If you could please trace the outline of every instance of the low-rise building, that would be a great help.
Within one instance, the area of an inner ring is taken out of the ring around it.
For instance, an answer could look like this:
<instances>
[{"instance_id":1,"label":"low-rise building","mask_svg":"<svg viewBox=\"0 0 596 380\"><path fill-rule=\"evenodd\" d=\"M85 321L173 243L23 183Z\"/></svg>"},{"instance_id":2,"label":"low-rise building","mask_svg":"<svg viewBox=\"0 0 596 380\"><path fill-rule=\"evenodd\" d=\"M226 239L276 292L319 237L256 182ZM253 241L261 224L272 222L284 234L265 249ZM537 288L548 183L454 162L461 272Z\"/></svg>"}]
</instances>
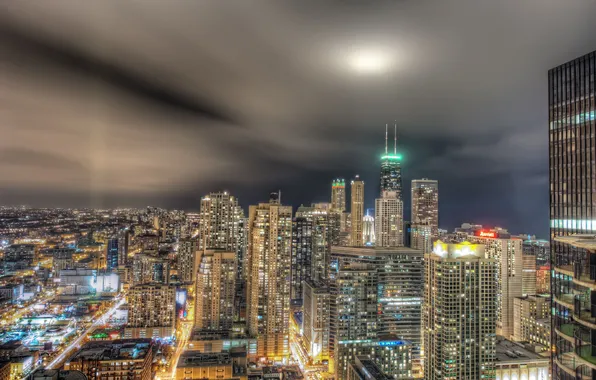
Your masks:
<instances>
[{"instance_id":1,"label":"low-rise building","mask_svg":"<svg viewBox=\"0 0 596 380\"><path fill-rule=\"evenodd\" d=\"M539 355L526 349L522 344L513 342L505 339L498 339L496 346L496 359L495 363L496 375L496 380L517 379L549 379L549 357L545 356Z\"/></svg>"},{"instance_id":2,"label":"low-rise building","mask_svg":"<svg viewBox=\"0 0 596 380\"><path fill-rule=\"evenodd\" d=\"M246 352L241 346L228 351L207 353L196 350L186 351L182 353L176 368L175 380L198 379L237 379L241 380L247 378L247 361Z\"/></svg>"}]
</instances>

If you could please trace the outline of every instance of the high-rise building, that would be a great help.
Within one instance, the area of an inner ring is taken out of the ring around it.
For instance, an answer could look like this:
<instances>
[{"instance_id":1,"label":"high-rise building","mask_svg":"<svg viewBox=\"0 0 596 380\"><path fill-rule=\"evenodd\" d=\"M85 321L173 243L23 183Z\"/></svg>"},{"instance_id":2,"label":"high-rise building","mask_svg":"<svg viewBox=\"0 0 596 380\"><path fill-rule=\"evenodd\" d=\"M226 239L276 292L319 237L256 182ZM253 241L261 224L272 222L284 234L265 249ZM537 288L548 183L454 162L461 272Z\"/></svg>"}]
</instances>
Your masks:
<instances>
[{"instance_id":1,"label":"high-rise building","mask_svg":"<svg viewBox=\"0 0 596 380\"><path fill-rule=\"evenodd\" d=\"M108 240L107 244L106 263L106 270L110 271L117 268L119 260L118 258L119 254L119 250L118 245L119 240L117 237L113 237Z\"/></svg>"},{"instance_id":2,"label":"high-rise building","mask_svg":"<svg viewBox=\"0 0 596 380\"><path fill-rule=\"evenodd\" d=\"M170 264L169 260L152 255L142 254L136 254L133 259L132 272L132 281L134 285L144 284L150 282L156 282L164 284L168 284L170 279Z\"/></svg>"},{"instance_id":3,"label":"high-rise building","mask_svg":"<svg viewBox=\"0 0 596 380\"><path fill-rule=\"evenodd\" d=\"M180 239L178 247L178 276L181 282L188 283L194 283L196 280L197 269L199 264L199 256L201 252L200 241L198 238L187 238L183 239Z\"/></svg>"},{"instance_id":4,"label":"high-rise building","mask_svg":"<svg viewBox=\"0 0 596 380\"><path fill-rule=\"evenodd\" d=\"M411 243L413 248L420 249L427 253L431 251L433 239L438 238L438 180L421 179L419 180L412 180L411 193Z\"/></svg>"},{"instance_id":5,"label":"high-rise building","mask_svg":"<svg viewBox=\"0 0 596 380\"><path fill-rule=\"evenodd\" d=\"M337 212L344 212L346 209L346 203L345 180L342 178L337 178L332 181L331 204L332 209Z\"/></svg>"},{"instance_id":6,"label":"high-rise building","mask_svg":"<svg viewBox=\"0 0 596 380\"><path fill-rule=\"evenodd\" d=\"M205 330L232 330L234 318L234 302L236 279L236 252L224 252L209 250L200 253L196 284L195 301L195 327Z\"/></svg>"},{"instance_id":7,"label":"high-rise building","mask_svg":"<svg viewBox=\"0 0 596 380\"><path fill-rule=\"evenodd\" d=\"M372 216L368 214L364 216L363 223L363 225L364 245L369 246L375 245L375 218Z\"/></svg>"},{"instance_id":8,"label":"high-rise building","mask_svg":"<svg viewBox=\"0 0 596 380\"><path fill-rule=\"evenodd\" d=\"M483 245L465 242L458 244L446 244L440 241L435 242L433 252L425 254L424 336L424 375L426 380L495 378L496 338L496 263L486 255Z\"/></svg>"},{"instance_id":9,"label":"high-rise building","mask_svg":"<svg viewBox=\"0 0 596 380\"><path fill-rule=\"evenodd\" d=\"M421 330L421 303L423 287L423 256L421 251L403 247L388 248L374 247L332 247L330 283L331 295L331 332L330 341L333 348L333 358L338 377L341 378L355 352L354 342L369 339L382 339L387 336L395 337L389 341L407 341L415 362L420 358ZM384 371L391 375L402 376L392 370L383 367Z\"/></svg>"},{"instance_id":10,"label":"high-rise building","mask_svg":"<svg viewBox=\"0 0 596 380\"><path fill-rule=\"evenodd\" d=\"M392 191L396 192L397 198L403 201L402 175L401 170L401 164L402 156L397 153L397 127L395 127L394 144L394 149L393 154L388 153L387 140L387 127L386 125L385 146L385 152L381 159L380 191L380 195L385 191Z\"/></svg>"},{"instance_id":11,"label":"high-rise building","mask_svg":"<svg viewBox=\"0 0 596 380\"><path fill-rule=\"evenodd\" d=\"M517 297L514 300L514 332L512 336L512 340L522 342L527 342L535 346L542 346L544 351L548 351L550 344L550 309L551 301L549 295L529 295L531 296Z\"/></svg>"},{"instance_id":12,"label":"high-rise building","mask_svg":"<svg viewBox=\"0 0 596 380\"><path fill-rule=\"evenodd\" d=\"M326 283L316 283L310 280L304 282L303 305L303 334L304 346L309 357L316 365L330 360L330 307L331 297L330 290Z\"/></svg>"},{"instance_id":13,"label":"high-rise building","mask_svg":"<svg viewBox=\"0 0 596 380\"><path fill-rule=\"evenodd\" d=\"M200 230L201 248L210 249L221 249L227 252L237 252L237 262L242 265L244 257L244 246L242 243L242 232L241 227L244 216L244 212L238 204L238 199L226 191L211 193L201 199L200 222ZM241 276L242 270L240 270L238 275Z\"/></svg>"},{"instance_id":14,"label":"high-rise building","mask_svg":"<svg viewBox=\"0 0 596 380\"><path fill-rule=\"evenodd\" d=\"M118 266L124 266L129 264L128 254L129 250L130 238L130 230L126 229L119 232L118 237Z\"/></svg>"},{"instance_id":15,"label":"high-rise building","mask_svg":"<svg viewBox=\"0 0 596 380\"><path fill-rule=\"evenodd\" d=\"M125 330L125 336L133 338L158 337L170 337L175 333L176 327L176 288L173 286L154 283L132 286L127 293L127 302L129 305L129 313L127 326Z\"/></svg>"},{"instance_id":16,"label":"high-rise building","mask_svg":"<svg viewBox=\"0 0 596 380\"><path fill-rule=\"evenodd\" d=\"M585 370L595 379L593 365L572 359L578 356L596 356L595 347L584 344L595 339L580 339L589 336L596 337L596 330L588 322L595 312L588 312L596 297L593 287L581 287L576 281L585 279L592 285L596 276L595 266L596 255L583 244L565 244L557 238L573 234L594 234L596 230L596 210L595 197L596 185L592 177L596 167L594 161L593 136L596 126L596 88L595 84L596 66L596 51L549 70L548 76L549 98L549 148L551 264L554 271L551 284L553 298L553 327L552 343L554 347L553 360L553 379L570 379L568 373L581 373ZM565 332L575 335L575 344L567 341Z\"/></svg>"},{"instance_id":17,"label":"high-rise building","mask_svg":"<svg viewBox=\"0 0 596 380\"><path fill-rule=\"evenodd\" d=\"M312 218L304 217L296 217L293 221L292 244L291 273L291 299L292 303L300 304L303 296L302 292L304 280L311 279L313 247L313 222Z\"/></svg>"},{"instance_id":18,"label":"high-rise building","mask_svg":"<svg viewBox=\"0 0 596 380\"><path fill-rule=\"evenodd\" d=\"M537 270L536 257L532 254L533 252L522 249L522 295L524 296L529 295L533 295L537 294Z\"/></svg>"},{"instance_id":19,"label":"high-rise building","mask_svg":"<svg viewBox=\"0 0 596 380\"><path fill-rule=\"evenodd\" d=\"M354 361L355 362L350 363L349 369L347 375L347 380L388 380L395 379L394 377L386 375L377 365L374 360L370 359L369 356L357 356Z\"/></svg>"},{"instance_id":20,"label":"high-rise building","mask_svg":"<svg viewBox=\"0 0 596 380\"><path fill-rule=\"evenodd\" d=\"M292 222L292 206L281 206L278 194L272 194L269 203L263 203L249 208L248 274L247 283L247 325L249 334L257 338L258 356L274 360L282 360L289 355L290 280L290 274Z\"/></svg>"},{"instance_id":21,"label":"high-rise building","mask_svg":"<svg viewBox=\"0 0 596 380\"><path fill-rule=\"evenodd\" d=\"M375 208L375 228L376 246L383 247L398 247L403 246L403 202L397 196L396 191L383 191L381 198L376 199Z\"/></svg>"},{"instance_id":22,"label":"high-rise building","mask_svg":"<svg viewBox=\"0 0 596 380\"><path fill-rule=\"evenodd\" d=\"M364 206L364 183L357 174L354 180L352 180L351 185L351 237L350 241L351 245L357 247L362 246L364 242L363 237L363 228Z\"/></svg>"},{"instance_id":23,"label":"high-rise building","mask_svg":"<svg viewBox=\"0 0 596 380\"><path fill-rule=\"evenodd\" d=\"M474 235L467 238L470 242L484 245L487 257L497 261L496 275L497 281L497 334L510 339L513 333L513 311L514 299L523 295L523 267L522 240L516 237L512 237L507 233L496 230L477 230Z\"/></svg>"}]
</instances>

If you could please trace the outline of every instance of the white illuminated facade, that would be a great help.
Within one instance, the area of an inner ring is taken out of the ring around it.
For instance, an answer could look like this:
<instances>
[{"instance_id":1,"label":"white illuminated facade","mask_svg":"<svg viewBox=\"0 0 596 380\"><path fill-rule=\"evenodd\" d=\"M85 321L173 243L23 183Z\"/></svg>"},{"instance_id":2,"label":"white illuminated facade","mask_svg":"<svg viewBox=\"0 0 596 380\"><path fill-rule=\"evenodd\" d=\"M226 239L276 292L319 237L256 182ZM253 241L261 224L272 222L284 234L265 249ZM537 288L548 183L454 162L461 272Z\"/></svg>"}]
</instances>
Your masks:
<instances>
[{"instance_id":1,"label":"white illuminated facade","mask_svg":"<svg viewBox=\"0 0 596 380\"><path fill-rule=\"evenodd\" d=\"M364 202L364 183L357 174L354 180L351 181L351 207L350 211L351 219L351 223L350 242L352 246L361 246L364 244L363 233Z\"/></svg>"},{"instance_id":2,"label":"white illuminated facade","mask_svg":"<svg viewBox=\"0 0 596 380\"><path fill-rule=\"evenodd\" d=\"M376 199L375 206L375 228L376 246L381 247L398 247L403 246L403 203L398 197L397 191L384 191L381 198Z\"/></svg>"},{"instance_id":3,"label":"white illuminated facade","mask_svg":"<svg viewBox=\"0 0 596 380\"><path fill-rule=\"evenodd\" d=\"M425 380L494 378L496 351L496 283L495 279L496 265L495 260L488 258L483 245L466 242L458 244L447 244L439 240L434 245L433 251L425 255L425 274L423 318Z\"/></svg>"}]
</instances>

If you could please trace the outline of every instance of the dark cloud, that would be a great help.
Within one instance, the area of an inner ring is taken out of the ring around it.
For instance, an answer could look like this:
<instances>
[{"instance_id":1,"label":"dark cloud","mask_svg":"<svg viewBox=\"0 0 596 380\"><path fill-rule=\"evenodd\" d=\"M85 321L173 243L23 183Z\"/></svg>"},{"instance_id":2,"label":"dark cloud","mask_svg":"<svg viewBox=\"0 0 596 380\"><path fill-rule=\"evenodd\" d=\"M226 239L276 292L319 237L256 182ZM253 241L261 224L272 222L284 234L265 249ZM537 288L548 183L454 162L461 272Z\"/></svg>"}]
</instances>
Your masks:
<instances>
[{"instance_id":1,"label":"dark cloud","mask_svg":"<svg viewBox=\"0 0 596 380\"><path fill-rule=\"evenodd\" d=\"M595 3L542 0L481 2L476 0L359 2L261 0L257 1L143 2L57 0L50 2L5 2L0 5L0 150L0 194L2 202L84 206L158 205L196 210L201 194L224 187L238 195L244 206L265 199L272 188L281 188L285 202L297 204L327 200L332 177L360 174L366 182L367 207L372 207L378 188L379 156L383 149L384 124L398 121L405 181L426 176L440 180L441 224L449 228L468 220L546 235L548 226L547 145L547 70L596 48ZM389 69L375 74L363 74L354 58L373 54L385 58Z\"/></svg>"}]
</instances>

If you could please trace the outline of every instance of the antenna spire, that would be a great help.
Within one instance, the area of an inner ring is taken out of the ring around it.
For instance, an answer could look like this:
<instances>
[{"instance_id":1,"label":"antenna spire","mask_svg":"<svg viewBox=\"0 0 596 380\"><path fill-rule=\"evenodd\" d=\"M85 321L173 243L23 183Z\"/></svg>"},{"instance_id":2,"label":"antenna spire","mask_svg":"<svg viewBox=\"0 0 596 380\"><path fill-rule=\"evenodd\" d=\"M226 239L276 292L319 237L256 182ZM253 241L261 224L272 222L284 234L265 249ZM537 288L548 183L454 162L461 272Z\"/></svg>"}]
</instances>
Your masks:
<instances>
[{"instance_id":1,"label":"antenna spire","mask_svg":"<svg viewBox=\"0 0 596 380\"><path fill-rule=\"evenodd\" d=\"M395 124L394 127L395 128L394 133L394 154L397 154L397 149L396 151L397 143L397 124Z\"/></svg>"},{"instance_id":2,"label":"antenna spire","mask_svg":"<svg viewBox=\"0 0 596 380\"><path fill-rule=\"evenodd\" d=\"M385 154L389 153L388 152L388 124L386 124L385 142Z\"/></svg>"}]
</instances>

